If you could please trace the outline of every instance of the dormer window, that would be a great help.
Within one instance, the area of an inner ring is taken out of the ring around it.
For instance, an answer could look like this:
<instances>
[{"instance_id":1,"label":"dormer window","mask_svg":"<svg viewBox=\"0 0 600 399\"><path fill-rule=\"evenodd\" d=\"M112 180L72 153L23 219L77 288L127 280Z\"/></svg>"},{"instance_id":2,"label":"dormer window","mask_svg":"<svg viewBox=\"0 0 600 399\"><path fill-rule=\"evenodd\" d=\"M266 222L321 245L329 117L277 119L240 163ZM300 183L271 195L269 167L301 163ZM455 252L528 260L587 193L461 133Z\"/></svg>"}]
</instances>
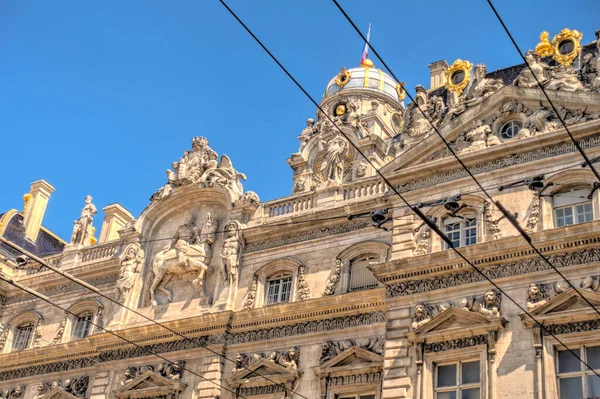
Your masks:
<instances>
[{"instance_id":1,"label":"dormer window","mask_svg":"<svg viewBox=\"0 0 600 399\"><path fill-rule=\"evenodd\" d=\"M589 189L572 189L572 190L554 195L553 202L554 207L555 227L562 227L592 221L594 217L592 201L588 199Z\"/></svg>"},{"instance_id":2,"label":"dormer window","mask_svg":"<svg viewBox=\"0 0 600 399\"><path fill-rule=\"evenodd\" d=\"M285 274L279 274L272 277L267 280L267 284L265 303L268 305L285 302L289 302L290 300L292 289L292 276Z\"/></svg>"},{"instance_id":3,"label":"dormer window","mask_svg":"<svg viewBox=\"0 0 600 399\"><path fill-rule=\"evenodd\" d=\"M449 217L444 220L444 230L447 236L452 242L455 248L458 247L473 245L477 243L477 232L476 219L474 214L469 214L462 216ZM444 243L445 249L449 249L448 244Z\"/></svg>"},{"instance_id":4,"label":"dormer window","mask_svg":"<svg viewBox=\"0 0 600 399\"><path fill-rule=\"evenodd\" d=\"M501 127L500 132L500 137L503 139L511 139L516 137L518 133L522 128L523 127L523 123L519 120L511 120L506 123Z\"/></svg>"},{"instance_id":5,"label":"dormer window","mask_svg":"<svg viewBox=\"0 0 600 399\"><path fill-rule=\"evenodd\" d=\"M16 328L14 334L13 344L12 349L15 350L23 350L29 348L31 343L34 326L32 323L27 323Z\"/></svg>"}]
</instances>

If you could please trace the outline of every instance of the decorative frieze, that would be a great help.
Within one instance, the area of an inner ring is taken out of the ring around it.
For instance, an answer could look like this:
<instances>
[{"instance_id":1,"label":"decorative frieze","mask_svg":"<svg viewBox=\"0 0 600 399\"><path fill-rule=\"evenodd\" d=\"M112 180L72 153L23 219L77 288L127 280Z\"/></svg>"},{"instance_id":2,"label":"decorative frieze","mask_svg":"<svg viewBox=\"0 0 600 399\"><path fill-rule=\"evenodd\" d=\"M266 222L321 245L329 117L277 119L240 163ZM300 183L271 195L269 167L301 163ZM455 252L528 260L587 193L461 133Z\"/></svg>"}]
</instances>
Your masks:
<instances>
[{"instance_id":1,"label":"decorative frieze","mask_svg":"<svg viewBox=\"0 0 600 399\"><path fill-rule=\"evenodd\" d=\"M347 233L371 227L371 220L363 219L351 223L347 223L296 234L286 235L282 235L275 238L259 242L248 244L245 248L245 253L249 253L305 241L327 237L334 235Z\"/></svg>"},{"instance_id":2,"label":"decorative frieze","mask_svg":"<svg viewBox=\"0 0 600 399\"><path fill-rule=\"evenodd\" d=\"M328 380L328 385L330 386L353 385L358 384L373 383L377 383L381 381L381 372L370 372L372 373L367 373L355 375L349 375L345 376L333 377Z\"/></svg>"},{"instance_id":3,"label":"decorative frieze","mask_svg":"<svg viewBox=\"0 0 600 399\"><path fill-rule=\"evenodd\" d=\"M66 361L62 361L46 364L4 371L0 372L0 380L2 381L32 376L64 371L89 367L95 365L99 360L95 357L87 357Z\"/></svg>"},{"instance_id":4,"label":"decorative frieze","mask_svg":"<svg viewBox=\"0 0 600 399\"><path fill-rule=\"evenodd\" d=\"M122 386L133 380L140 375L141 375L148 371L154 372L164 377L174 380L179 380L182 378L185 367L185 361L181 360L172 363L164 362L158 364L137 366L131 366L126 369L123 377Z\"/></svg>"},{"instance_id":5,"label":"decorative frieze","mask_svg":"<svg viewBox=\"0 0 600 399\"><path fill-rule=\"evenodd\" d=\"M239 388L237 394L241 397L251 396L264 395L279 393L285 391L285 387L282 385L269 385L265 386L261 386L244 388Z\"/></svg>"},{"instance_id":6,"label":"decorative frieze","mask_svg":"<svg viewBox=\"0 0 600 399\"><path fill-rule=\"evenodd\" d=\"M471 283L485 281L485 278L477 272L472 270L466 270L457 274L437 276L426 279L412 280L404 281L386 286L386 297L398 297L458 286ZM525 260L503 264L490 266L482 269L482 271L489 279L495 279L542 271L553 270L542 258L538 257ZM557 268L561 268L600 261L600 248L589 248L574 252L547 256L548 261Z\"/></svg>"},{"instance_id":7,"label":"decorative frieze","mask_svg":"<svg viewBox=\"0 0 600 399\"><path fill-rule=\"evenodd\" d=\"M577 322L573 322L564 324L559 324L549 325L542 329L542 333L547 336L548 335L555 335L572 333L581 332L586 332L600 330L600 320L596 319L597 320L589 320Z\"/></svg>"},{"instance_id":8,"label":"decorative frieze","mask_svg":"<svg viewBox=\"0 0 600 399\"><path fill-rule=\"evenodd\" d=\"M361 348L383 356L384 350L385 337L375 337L373 338L350 339L338 341L325 341L322 345L321 355L319 363L322 364L337 356L344 351L354 347Z\"/></svg>"},{"instance_id":9,"label":"decorative frieze","mask_svg":"<svg viewBox=\"0 0 600 399\"><path fill-rule=\"evenodd\" d=\"M463 338L439 342L425 343L424 347L425 353L433 352L437 352L450 350L457 349L462 349L475 346L480 345L488 344L488 334L479 335Z\"/></svg>"}]
</instances>

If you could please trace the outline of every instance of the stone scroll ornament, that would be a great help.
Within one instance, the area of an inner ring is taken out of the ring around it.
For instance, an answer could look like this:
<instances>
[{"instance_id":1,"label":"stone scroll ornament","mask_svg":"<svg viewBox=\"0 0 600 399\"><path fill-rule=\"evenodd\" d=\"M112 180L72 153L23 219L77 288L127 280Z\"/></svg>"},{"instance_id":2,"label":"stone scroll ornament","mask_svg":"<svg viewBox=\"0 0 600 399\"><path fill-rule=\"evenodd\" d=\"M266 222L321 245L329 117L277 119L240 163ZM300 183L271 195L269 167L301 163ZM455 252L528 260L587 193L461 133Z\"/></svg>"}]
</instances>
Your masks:
<instances>
[{"instance_id":1,"label":"stone scroll ornament","mask_svg":"<svg viewBox=\"0 0 600 399\"><path fill-rule=\"evenodd\" d=\"M97 212L96 206L92 204L92 197L88 194L85 198L85 205L81 212L80 218L74 221L74 225L70 244L78 246L90 246L92 237L92 227L93 217Z\"/></svg>"},{"instance_id":2,"label":"stone scroll ornament","mask_svg":"<svg viewBox=\"0 0 600 399\"><path fill-rule=\"evenodd\" d=\"M117 300L124 301L134 284L139 274L144 258L144 251L139 243L135 243L127 246L120 260L120 265L121 265L118 279L116 283L118 294Z\"/></svg>"},{"instance_id":3,"label":"stone scroll ornament","mask_svg":"<svg viewBox=\"0 0 600 399\"><path fill-rule=\"evenodd\" d=\"M213 251L212 246L215 241L218 222L207 212L201 231L196 227L194 214L190 212L186 215L184 223L178 227L176 232L172 239L155 257L152 263L153 280L150 289L150 297L153 306L157 306L155 295L156 291L160 291L167 296L169 303L172 299L172 292L164 287L174 275L180 275L192 272L197 273L197 277L193 280L193 284L204 297L204 283L205 275L212 258Z\"/></svg>"},{"instance_id":4,"label":"stone scroll ornament","mask_svg":"<svg viewBox=\"0 0 600 399\"><path fill-rule=\"evenodd\" d=\"M246 180L246 175L235 170L230 159L227 155L222 155L219 162L217 153L209 147L207 138L201 137L195 137L192 141L192 150L185 151L184 155L179 161L171 163L173 168L166 171L167 179L167 183L151 196L150 200L153 202L160 200L169 196L178 187L190 185L196 185L201 188L208 187L220 187L228 191L231 196L232 201L236 201L243 193L243 188L240 180Z\"/></svg>"},{"instance_id":5,"label":"stone scroll ornament","mask_svg":"<svg viewBox=\"0 0 600 399\"><path fill-rule=\"evenodd\" d=\"M244 226L240 221L232 220L225 225L225 238L223 244L223 248L220 254L223 262L224 270L224 277L229 285L229 290L227 303L231 307L235 301L238 287L239 271L244 244L243 233L243 228Z\"/></svg>"}]
</instances>

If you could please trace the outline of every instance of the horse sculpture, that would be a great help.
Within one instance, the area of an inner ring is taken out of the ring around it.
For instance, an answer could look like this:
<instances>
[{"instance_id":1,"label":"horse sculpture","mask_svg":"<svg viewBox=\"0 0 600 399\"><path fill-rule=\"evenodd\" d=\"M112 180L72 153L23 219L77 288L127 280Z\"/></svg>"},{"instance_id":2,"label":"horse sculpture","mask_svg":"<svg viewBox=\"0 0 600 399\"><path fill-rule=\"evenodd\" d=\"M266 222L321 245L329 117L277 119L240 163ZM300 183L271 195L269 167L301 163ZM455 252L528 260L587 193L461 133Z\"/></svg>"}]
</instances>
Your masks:
<instances>
[{"instance_id":1,"label":"horse sculpture","mask_svg":"<svg viewBox=\"0 0 600 399\"><path fill-rule=\"evenodd\" d=\"M179 226L171 242L160 251L155 257L152 264L152 269L154 276L150 291L150 298L153 306L158 305L155 296L156 291L163 292L171 303L173 293L164 287L174 275L181 275L193 272L198 274L192 283L204 295L204 282L206 271L212 258L212 245L216 238L217 222L208 214L200 232L195 224L195 219L192 213L188 213L183 225Z\"/></svg>"}]
</instances>

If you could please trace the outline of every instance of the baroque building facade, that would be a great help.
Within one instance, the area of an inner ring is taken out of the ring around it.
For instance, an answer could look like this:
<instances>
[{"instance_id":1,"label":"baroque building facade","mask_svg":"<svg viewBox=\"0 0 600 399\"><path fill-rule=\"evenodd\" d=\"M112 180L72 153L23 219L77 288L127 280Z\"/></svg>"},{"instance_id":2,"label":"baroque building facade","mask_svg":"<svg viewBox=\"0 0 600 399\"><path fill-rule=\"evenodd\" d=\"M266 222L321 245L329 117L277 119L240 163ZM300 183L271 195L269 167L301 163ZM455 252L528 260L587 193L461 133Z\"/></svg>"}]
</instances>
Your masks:
<instances>
[{"instance_id":1,"label":"baroque building facade","mask_svg":"<svg viewBox=\"0 0 600 399\"><path fill-rule=\"evenodd\" d=\"M488 73L485 65L462 60L431 63L431 88L416 87L415 102L404 106L405 88L367 60L358 68L344 69L327 84L320 109L299 134L300 149L287 160L293 171L292 196L264 202L241 186L246 176L235 169L230 158L211 149L207 138L198 136L166 173L166 180L137 219L118 203L105 206L99 237L95 239L94 217L98 211L88 195L67 244L42 226L43 215L54 187L42 180L33 183L22 211L12 210L0 215L0 264L3 279L39 292L42 299L7 282L0 284L0 395L2 399L247 398L376 399L391 398L600 398L600 314L600 204L598 183L567 134L561 118L593 163L600 154L600 39L582 46L580 33L564 29L551 42L545 32L536 50L526 53L531 70L523 64ZM568 281L563 280L530 246L457 162L434 131L435 127L480 183L511 212L532 243ZM461 253L498 285L498 290L454 252L430 225L435 224ZM398 192L430 218L424 224L375 172L378 168ZM544 97L533 74L549 94L556 112Z\"/></svg>"}]
</instances>

